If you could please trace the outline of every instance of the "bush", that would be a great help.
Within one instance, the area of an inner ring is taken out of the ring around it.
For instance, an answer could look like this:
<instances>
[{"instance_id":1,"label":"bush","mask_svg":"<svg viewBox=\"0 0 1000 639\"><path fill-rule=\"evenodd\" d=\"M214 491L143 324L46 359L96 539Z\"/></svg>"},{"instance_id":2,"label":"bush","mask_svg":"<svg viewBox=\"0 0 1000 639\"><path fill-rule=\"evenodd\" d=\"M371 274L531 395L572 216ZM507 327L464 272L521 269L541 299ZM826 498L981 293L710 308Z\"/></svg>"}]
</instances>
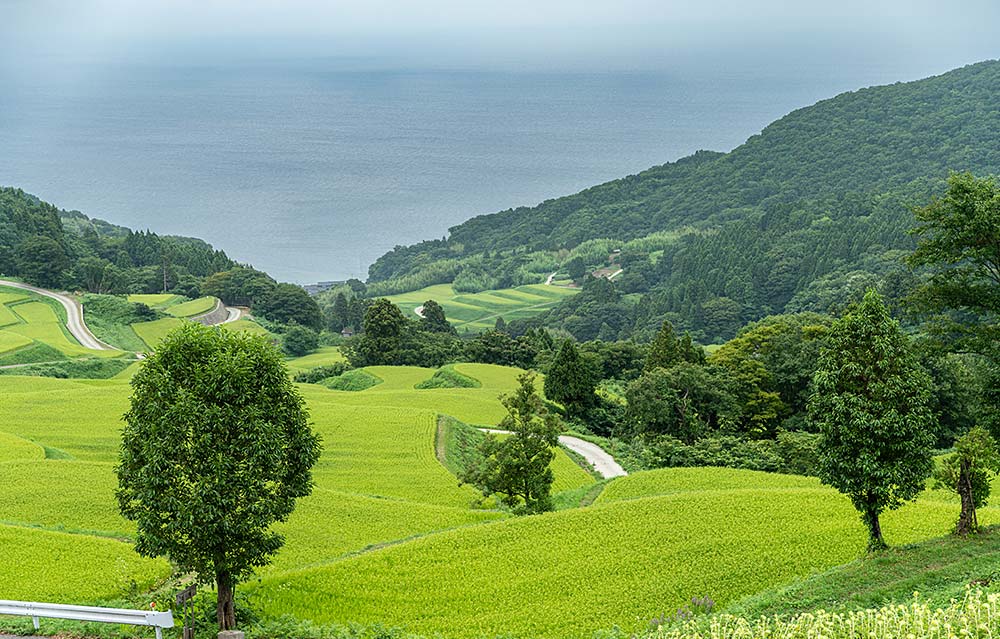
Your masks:
<instances>
[{"instance_id":1,"label":"bush","mask_svg":"<svg viewBox=\"0 0 1000 639\"><path fill-rule=\"evenodd\" d=\"M432 377L415 385L414 388L419 389L450 388L480 388L482 385L479 381L460 373L449 367L445 367L436 371Z\"/></svg>"},{"instance_id":2,"label":"bush","mask_svg":"<svg viewBox=\"0 0 1000 639\"><path fill-rule=\"evenodd\" d=\"M382 383L382 379L366 371L358 369L354 369L346 372L334 378L328 380L324 385L333 390L350 391L362 391Z\"/></svg>"},{"instance_id":3,"label":"bush","mask_svg":"<svg viewBox=\"0 0 1000 639\"><path fill-rule=\"evenodd\" d=\"M316 350L319 344L319 337L316 331L307 327L294 324L288 327L282 340L282 347L285 353L294 356L302 356Z\"/></svg>"},{"instance_id":4,"label":"bush","mask_svg":"<svg viewBox=\"0 0 1000 639\"><path fill-rule=\"evenodd\" d=\"M349 363L345 362L336 362L332 364L318 367L299 373L294 377L294 381L300 383L319 383L326 379L339 376L352 369Z\"/></svg>"}]
</instances>

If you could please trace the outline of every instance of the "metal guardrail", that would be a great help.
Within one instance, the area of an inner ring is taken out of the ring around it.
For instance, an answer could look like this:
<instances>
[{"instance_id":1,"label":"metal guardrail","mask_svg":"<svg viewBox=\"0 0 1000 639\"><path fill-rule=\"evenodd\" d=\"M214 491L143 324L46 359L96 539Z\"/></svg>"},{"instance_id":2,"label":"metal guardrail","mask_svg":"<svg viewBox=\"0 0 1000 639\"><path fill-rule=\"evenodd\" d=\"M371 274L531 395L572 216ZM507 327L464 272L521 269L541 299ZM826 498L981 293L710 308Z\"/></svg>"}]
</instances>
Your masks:
<instances>
[{"instance_id":1,"label":"metal guardrail","mask_svg":"<svg viewBox=\"0 0 1000 639\"><path fill-rule=\"evenodd\" d=\"M39 617L93 622L123 624L155 627L156 639L162 639L162 629L174 627L174 621L171 611L118 609L71 605L44 603L0 600L0 615L26 616L32 618L35 629L39 629Z\"/></svg>"}]
</instances>

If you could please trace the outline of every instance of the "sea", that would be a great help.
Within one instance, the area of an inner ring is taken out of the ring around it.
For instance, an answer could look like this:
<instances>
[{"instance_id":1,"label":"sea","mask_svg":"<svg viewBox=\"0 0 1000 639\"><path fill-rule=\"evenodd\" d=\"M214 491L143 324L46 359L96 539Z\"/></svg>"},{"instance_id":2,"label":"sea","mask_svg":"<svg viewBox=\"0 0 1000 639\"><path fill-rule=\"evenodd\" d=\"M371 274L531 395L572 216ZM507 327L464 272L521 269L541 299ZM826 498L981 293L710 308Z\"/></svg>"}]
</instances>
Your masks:
<instances>
[{"instance_id":1,"label":"sea","mask_svg":"<svg viewBox=\"0 0 1000 639\"><path fill-rule=\"evenodd\" d=\"M392 247L446 236L448 228L474 216L541 202L679 158L702 148L727 152L787 112L860 86L921 77L912 70L870 66L686 68L668 71L602 72L461 71L409 69L350 70L335 61L318 59L230 65L85 65L54 75L22 73L0 80L0 184L19 187L58 206L136 229L200 237L237 260L265 270L278 279L301 284L366 276L368 265Z\"/></svg>"}]
</instances>

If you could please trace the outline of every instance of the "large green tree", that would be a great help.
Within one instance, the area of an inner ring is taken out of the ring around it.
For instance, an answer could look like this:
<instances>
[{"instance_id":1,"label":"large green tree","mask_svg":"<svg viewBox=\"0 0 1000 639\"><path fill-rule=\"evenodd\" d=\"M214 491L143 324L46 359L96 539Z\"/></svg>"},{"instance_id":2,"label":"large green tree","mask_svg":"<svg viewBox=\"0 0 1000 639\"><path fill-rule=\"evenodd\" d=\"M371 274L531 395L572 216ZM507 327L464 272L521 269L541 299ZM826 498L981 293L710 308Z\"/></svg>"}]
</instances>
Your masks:
<instances>
[{"instance_id":1,"label":"large green tree","mask_svg":"<svg viewBox=\"0 0 1000 639\"><path fill-rule=\"evenodd\" d=\"M254 307L270 320L287 324L294 323L316 330L321 329L323 324L321 310L313 297L301 287L293 284L281 283L276 286L259 300Z\"/></svg>"},{"instance_id":2,"label":"large green tree","mask_svg":"<svg viewBox=\"0 0 1000 639\"><path fill-rule=\"evenodd\" d=\"M810 419L822 434L819 445L819 473L821 479L849 497L869 531L869 551L886 548L880 524L880 515L884 510L896 508L919 494L933 468L932 453L934 417L929 407L931 381L916 360L897 322L892 319L878 294L870 289L860 303L831 327L826 348L821 353L808 406Z\"/></svg>"},{"instance_id":3,"label":"large green tree","mask_svg":"<svg viewBox=\"0 0 1000 639\"><path fill-rule=\"evenodd\" d=\"M927 316L929 329L950 349L974 354L984 360L981 400L991 408L986 422L996 436L1000 436L1000 348L1000 185L995 177L977 178L969 172L950 175L946 193L915 212L919 225L911 231L918 239L917 249L907 258L910 265L928 270L930 275L911 297L912 305Z\"/></svg>"},{"instance_id":4,"label":"large green tree","mask_svg":"<svg viewBox=\"0 0 1000 639\"><path fill-rule=\"evenodd\" d=\"M510 436L502 440L489 434L480 448L481 458L462 473L461 480L475 486L487 496L498 494L502 503L520 512L535 513L552 510L551 488L554 478L550 465L555 453L553 447L557 445L560 428L558 418L546 409L543 401L536 391L534 374L524 373L518 377L519 386L512 394L502 397L501 401L509 413L497 428L511 432Z\"/></svg>"},{"instance_id":5,"label":"large green tree","mask_svg":"<svg viewBox=\"0 0 1000 639\"><path fill-rule=\"evenodd\" d=\"M390 365L395 363L399 356L398 352L408 321L397 306L386 298L380 298L371 303L365 312L363 323L364 332L345 345L344 352L351 364L357 367L376 365Z\"/></svg>"},{"instance_id":6,"label":"large green tree","mask_svg":"<svg viewBox=\"0 0 1000 639\"><path fill-rule=\"evenodd\" d=\"M320 455L320 440L310 429L304 401L292 385L278 350L263 337L186 323L168 335L133 376L131 406L126 412L116 494L122 514L136 524L136 551L145 556L167 556L180 570L194 572L200 582L217 585L217 619L221 630L235 627L234 600L235 586L266 564L283 543L283 537L270 527L291 515L297 498L310 494L313 484L310 470Z\"/></svg>"}]
</instances>

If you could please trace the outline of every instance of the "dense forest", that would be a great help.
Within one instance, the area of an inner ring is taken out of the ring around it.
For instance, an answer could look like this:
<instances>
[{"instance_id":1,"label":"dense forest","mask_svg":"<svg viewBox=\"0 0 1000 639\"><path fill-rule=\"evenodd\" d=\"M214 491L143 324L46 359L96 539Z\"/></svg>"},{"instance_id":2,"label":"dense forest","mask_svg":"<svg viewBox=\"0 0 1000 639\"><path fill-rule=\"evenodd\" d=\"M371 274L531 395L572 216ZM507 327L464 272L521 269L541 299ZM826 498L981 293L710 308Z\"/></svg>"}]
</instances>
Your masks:
<instances>
[{"instance_id":1,"label":"dense forest","mask_svg":"<svg viewBox=\"0 0 1000 639\"><path fill-rule=\"evenodd\" d=\"M733 336L740 326L774 313L841 309L872 284L904 278L898 258L915 246L906 231L913 223L912 209L942 190L950 170L988 174L1000 171L1000 113L994 103L1000 87L1000 62L991 61L965 67L933 78L849 92L786 115L729 153L703 152L568 196L472 219L451 229L448 238L395 249L370 266L368 286L374 293L385 294L453 281L457 290L479 290L542 281L546 272L564 268L570 260L582 256L590 268L602 266L610 249L620 249L624 273L614 288L624 299L600 309L602 318L582 307L587 301L573 298L540 321L568 330L579 339L638 337L649 340L662 319L669 319L704 342L720 342Z\"/></svg>"}]
</instances>

